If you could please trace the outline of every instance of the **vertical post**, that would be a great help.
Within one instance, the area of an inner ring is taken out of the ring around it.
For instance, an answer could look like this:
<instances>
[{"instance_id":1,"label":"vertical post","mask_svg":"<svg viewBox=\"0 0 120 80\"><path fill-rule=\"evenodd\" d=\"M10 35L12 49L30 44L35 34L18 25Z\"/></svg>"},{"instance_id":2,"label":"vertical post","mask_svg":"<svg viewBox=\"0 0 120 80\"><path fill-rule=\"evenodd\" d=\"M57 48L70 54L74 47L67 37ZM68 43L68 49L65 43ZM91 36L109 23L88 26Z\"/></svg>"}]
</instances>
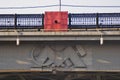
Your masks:
<instances>
[{"instance_id":1,"label":"vertical post","mask_svg":"<svg viewBox=\"0 0 120 80\"><path fill-rule=\"evenodd\" d=\"M68 25L71 30L71 13L68 14L69 21Z\"/></svg>"},{"instance_id":2,"label":"vertical post","mask_svg":"<svg viewBox=\"0 0 120 80\"><path fill-rule=\"evenodd\" d=\"M97 12L96 17L96 27L99 28L99 17Z\"/></svg>"},{"instance_id":3,"label":"vertical post","mask_svg":"<svg viewBox=\"0 0 120 80\"><path fill-rule=\"evenodd\" d=\"M15 14L14 17L14 27L16 30L17 26L17 14Z\"/></svg>"},{"instance_id":4,"label":"vertical post","mask_svg":"<svg viewBox=\"0 0 120 80\"><path fill-rule=\"evenodd\" d=\"M44 14L42 14L42 26L44 29Z\"/></svg>"},{"instance_id":5,"label":"vertical post","mask_svg":"<svg viewBox=\"0 0 120 80\"><path fill-rule=\"evenodd\" d=\"M59 0L59 11L61 11L61 0Z\"/></svg>"}]
</instances>

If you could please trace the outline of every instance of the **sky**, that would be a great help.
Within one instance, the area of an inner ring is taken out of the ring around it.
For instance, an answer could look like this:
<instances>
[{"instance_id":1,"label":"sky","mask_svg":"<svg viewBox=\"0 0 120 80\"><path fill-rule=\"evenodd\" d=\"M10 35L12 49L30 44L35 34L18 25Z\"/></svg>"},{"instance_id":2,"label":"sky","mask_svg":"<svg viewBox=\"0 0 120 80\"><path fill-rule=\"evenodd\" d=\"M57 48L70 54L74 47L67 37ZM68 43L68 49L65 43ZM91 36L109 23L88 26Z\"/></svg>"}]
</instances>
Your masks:
<instances>
[{"instance_id":1,"label":"sky","mask_svg":"<svg viewBox=\"0 0 120 80\"><path fill-rule=\"evenodd\" d=\"M39 6L50 5L54 5L59 4L59 0L0 0L0 8L3 7L24 7ZM120 6L120 0L61 0L62 4L75 5L81 5L96 6ZM112 13L116 12L114 13L120 12L120 7L118 8L93 8L89 7L91 8L87 7L67 7L63 6L62 9L62 11L68 11L70 13ZM32 8L26 9L0 9L0 14L25 14L44 13L46 11L59 11L59 6L54 6L56 7L39 8L34 8L30 9Z\"/></svg>"}]
</instances>

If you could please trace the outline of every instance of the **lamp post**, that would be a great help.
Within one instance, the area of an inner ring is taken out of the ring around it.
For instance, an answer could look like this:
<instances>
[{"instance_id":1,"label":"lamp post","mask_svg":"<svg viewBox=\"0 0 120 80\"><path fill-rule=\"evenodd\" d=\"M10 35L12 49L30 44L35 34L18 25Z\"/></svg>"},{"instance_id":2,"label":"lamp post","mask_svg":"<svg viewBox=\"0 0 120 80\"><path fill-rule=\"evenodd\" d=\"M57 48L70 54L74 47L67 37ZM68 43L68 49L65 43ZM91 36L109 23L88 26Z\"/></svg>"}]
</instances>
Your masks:
<instances>
[{"instance_id":1,"label":"lamp post","mask_svg":"<svg viewBox=\"0 0 120 80\"><path fill-rule=\"evenodd\" d=\"M61 11L61 0L59 0L59 11Z\"/></svg>"}]
</instances>

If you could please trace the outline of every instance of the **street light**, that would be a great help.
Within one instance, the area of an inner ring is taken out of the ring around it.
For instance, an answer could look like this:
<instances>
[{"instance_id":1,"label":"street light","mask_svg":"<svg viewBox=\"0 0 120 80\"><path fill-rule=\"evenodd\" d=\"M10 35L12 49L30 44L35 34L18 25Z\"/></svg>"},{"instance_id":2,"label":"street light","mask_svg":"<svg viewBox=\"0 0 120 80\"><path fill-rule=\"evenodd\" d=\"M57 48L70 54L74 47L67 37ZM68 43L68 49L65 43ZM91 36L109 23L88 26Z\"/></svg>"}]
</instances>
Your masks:
<instances>
[{"instance_id":1,"label":"street light","mask_svg":"<svg viewBox=\"0 0 120 80\"><path fill-rule=\"evenodd\" d=\"M61 0L59 0L59 11L61 11Z\"/></svg>"}]
</instances>

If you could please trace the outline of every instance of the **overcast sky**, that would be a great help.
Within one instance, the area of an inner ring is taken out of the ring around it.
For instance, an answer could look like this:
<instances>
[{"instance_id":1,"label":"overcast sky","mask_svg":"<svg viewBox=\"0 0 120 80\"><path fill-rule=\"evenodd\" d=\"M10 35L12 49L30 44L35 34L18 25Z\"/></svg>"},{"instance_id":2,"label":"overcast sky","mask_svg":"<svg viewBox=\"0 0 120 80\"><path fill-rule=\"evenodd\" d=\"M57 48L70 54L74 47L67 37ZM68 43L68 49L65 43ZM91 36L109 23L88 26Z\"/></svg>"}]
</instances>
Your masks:
<instances>
[{"instance_id":1,"label":"overcast sky","mask_svg":"<svg viewBox=\"0 0 120 80\"><path fill-rule=\"evenodd\" d=\"M37 6L52 5L59 4L59 0L0 0L0 7L24 7L33 6ZM120 6L120 0L62 0L62 4L66 4L77 5L81 5L96 6ZM97 12L99 13L102 12L100 13L105 12L120 12L120 7L118 8L87 8L89 7L85 8L71 7L62 7L62 10L65 11L69 11L69 13L89 13L87 12L91 13L95 13ZM36 8L32 9L13 9L15 10L11 9L0 9L0 14L6 13L4 14L15 13L20 13L18 14L23 13L23 14L26 13L44 13L44 11L58 11L59 9L59 7L51 7L47 8L38 8L34 9Z\"/></svg>"}]
</instances>

